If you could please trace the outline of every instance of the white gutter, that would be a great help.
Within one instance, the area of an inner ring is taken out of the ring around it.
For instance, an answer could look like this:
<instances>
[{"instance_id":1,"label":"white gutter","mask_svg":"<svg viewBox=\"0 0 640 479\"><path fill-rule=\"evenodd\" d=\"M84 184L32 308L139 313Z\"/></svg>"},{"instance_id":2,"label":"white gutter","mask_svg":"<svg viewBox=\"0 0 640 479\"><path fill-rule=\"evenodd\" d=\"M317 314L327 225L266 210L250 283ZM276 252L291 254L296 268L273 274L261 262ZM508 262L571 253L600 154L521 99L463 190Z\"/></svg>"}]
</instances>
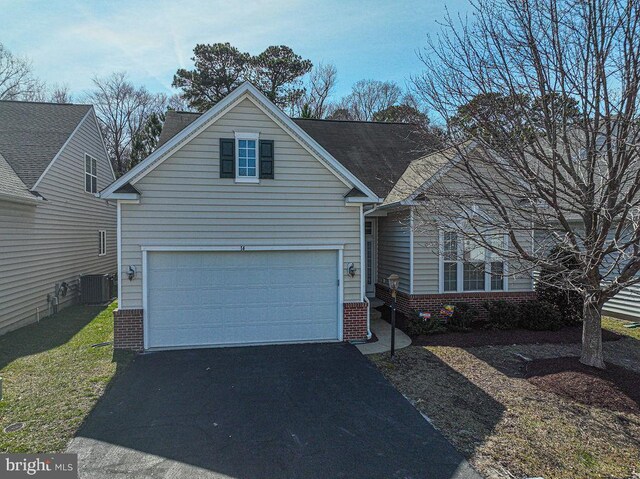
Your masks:
<instances>
[{"instance_id":1,"label":"white gutter","mask_svg":"<svg viewBox=\"0 0 640 479\"><path fill-rule=\"evenodd\" d=\"M32 198L26 197L21 197L1 192L0 191L0 199L9 202L24 204L36 204L43 201L42 197L37 197L33 196Z\"/></svg>"}]
</instances>

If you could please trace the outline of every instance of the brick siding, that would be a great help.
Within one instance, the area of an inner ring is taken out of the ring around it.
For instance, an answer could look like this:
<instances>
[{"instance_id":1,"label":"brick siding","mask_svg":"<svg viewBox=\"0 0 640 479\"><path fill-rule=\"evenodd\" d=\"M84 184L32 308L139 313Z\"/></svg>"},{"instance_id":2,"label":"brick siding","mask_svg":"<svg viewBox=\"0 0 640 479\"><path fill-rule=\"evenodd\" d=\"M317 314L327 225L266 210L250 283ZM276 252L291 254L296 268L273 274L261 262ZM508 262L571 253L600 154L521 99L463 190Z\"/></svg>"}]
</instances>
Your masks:
<instances>
[{"instance_id":1,"label":"brick siding","mask_svg":"<svg viewBox=\"0 0 640 479\"><path fill-rule=\"evenodd\" d=\"M359 341L367 339L367 323L368 303L364 302L354 302L350 303L343 303L343 309L344 313L343 320L343 341Z\"/></svg>"},{"instance_id":2,"label":"brick siding","mask_svg":"<svg viewBox=\"0 0 640 479\"><path fill-rule=\"evenodd\" d=\"M482 303L486 301L501 300L519 302L536 299L536 295L535 291L515 292L506 292L496 291L494 292L452 293L438 294L412 295L402 292L397 292L397 310L406 314L417 311L429 312L433 314L439 312L444 305L453 304L457 302L465 302L475 306L479 314L479 319L486 319L486 311L482 307ZM386 286L381 284L376 284L376 297L382 300L387 304L391 304L392 301L390 289Z\"/></svg>"},{"instance_id":3,"label":"brick siding","mask_svg":"<svg viewBox=\"0 0 640 479\"><path fill-rule=\"evenodd\" d=\"M142 351L144 347L143 338L143 309L116 309L114 312L114 349L121 349L130 350L138 352Z\"/></svg>"}]
</instances>

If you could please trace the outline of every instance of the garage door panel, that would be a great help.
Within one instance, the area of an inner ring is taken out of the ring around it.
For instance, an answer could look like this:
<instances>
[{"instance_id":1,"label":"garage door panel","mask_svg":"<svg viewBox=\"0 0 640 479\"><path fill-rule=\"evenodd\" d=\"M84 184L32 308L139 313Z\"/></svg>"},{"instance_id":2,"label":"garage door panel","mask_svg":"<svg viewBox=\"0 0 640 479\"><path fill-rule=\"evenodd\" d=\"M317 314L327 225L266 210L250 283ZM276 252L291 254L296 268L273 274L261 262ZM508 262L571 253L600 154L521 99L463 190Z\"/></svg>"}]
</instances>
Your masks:
<instances>
[{"instance_id":1,"label":"garage door panel","mask_svg":"<svg viewBox=\"0 0 640 479\"><path fill-rule=\"evenodd\" d=\"M149 252L147 279L147 331L149 347L169 347L279 342L335 340L339 338L338 303L338 276L337 251L264 251L260 252Z\"/></svg>"}]
</instances>

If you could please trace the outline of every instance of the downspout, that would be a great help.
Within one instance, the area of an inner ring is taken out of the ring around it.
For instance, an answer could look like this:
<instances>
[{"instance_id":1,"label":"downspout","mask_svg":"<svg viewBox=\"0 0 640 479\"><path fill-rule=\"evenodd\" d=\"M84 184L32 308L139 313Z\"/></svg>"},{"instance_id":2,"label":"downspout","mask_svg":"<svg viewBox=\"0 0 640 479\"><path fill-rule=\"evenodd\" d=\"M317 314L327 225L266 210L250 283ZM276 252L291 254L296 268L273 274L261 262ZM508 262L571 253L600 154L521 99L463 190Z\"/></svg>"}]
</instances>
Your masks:
<instances>
[{"instance_id":1,"label":"downspout","mask_svg":"<svg viewBox=\"0 0 640 479\"><path fill-rule=\"evenodd\" d=\"M410 263L410 267L409 290L411 295L415 294L414 293L414 211L412 206L410 206L410 258L409 257Z\"/></svg>"},{"instance_id":2,"label":"downspout","mask_svg":"<svg viewBox=\"0 0 640 479\"><path fill-rule=\"evenodd\" d=\"M361 296L367 305L367 339L371 339L372 335L370 327L370 302L366 296L365 275L366 266L365 243L365 233L364 228L365 220L363 204L360 204L359 208L360 214L360 277L361 275L360 282Z\"/></svg>"}]
</instances>

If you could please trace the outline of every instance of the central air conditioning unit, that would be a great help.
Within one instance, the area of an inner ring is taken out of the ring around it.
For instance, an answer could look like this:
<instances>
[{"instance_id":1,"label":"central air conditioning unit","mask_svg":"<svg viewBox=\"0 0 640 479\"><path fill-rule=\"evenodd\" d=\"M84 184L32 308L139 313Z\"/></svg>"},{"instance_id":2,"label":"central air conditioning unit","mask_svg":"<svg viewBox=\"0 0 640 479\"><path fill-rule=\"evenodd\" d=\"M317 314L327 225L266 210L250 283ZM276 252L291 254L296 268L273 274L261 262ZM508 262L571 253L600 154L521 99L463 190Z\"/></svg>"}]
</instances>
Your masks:
<instances>
[{"instance_id":1,"label":"central air conditioning unit","mask_svg":"<svg viewBox=\"0 0 640 479\"><path fill-rule=\"evenodd\" d=\"M113 286L114 279L112 275L104 274L93 274L89 275L84 275L80 277L81 301L84 304L101 304L109 302L112 298Z\"/></svg>"}]
</instances>

